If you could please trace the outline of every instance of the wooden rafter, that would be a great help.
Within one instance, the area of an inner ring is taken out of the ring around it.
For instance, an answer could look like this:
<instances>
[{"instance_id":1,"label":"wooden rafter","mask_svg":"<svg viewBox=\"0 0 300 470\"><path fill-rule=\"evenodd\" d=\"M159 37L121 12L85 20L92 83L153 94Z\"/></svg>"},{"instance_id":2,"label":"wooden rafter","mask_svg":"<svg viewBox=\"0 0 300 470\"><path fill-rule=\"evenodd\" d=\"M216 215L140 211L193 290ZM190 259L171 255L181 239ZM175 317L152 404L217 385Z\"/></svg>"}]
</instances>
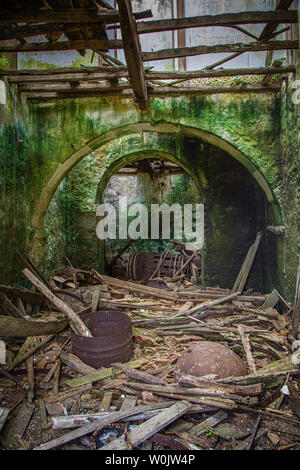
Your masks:
<instances>
[{"instance_id":1,"label":"wooden rafter","mask_svg":"<svg viewBox=\"0 0 300 470\"><path fill-rule=\"evenodd\" d=\"M147 87L140 43L136 27L136 22L133 16L131 4L130 0L117 0L119 9L120 23L124 47L124 51L128 68L129 78L134 93L135 101L139 102L141 107L147 107Z\"/></svg>"},{"instance_id":2,"label":"wooden rafter","mask_svg":"<svg viewBox=\"0 0 300 470\"><path fill-rule=\"evenodd\" d=\"M216 53L227 53L232 52L239 53L255 51L282 50L295 49L299 48L299 41L268 41L266 42L256 42L248 44L236 43L238 44L225 44L210 46L201 46L172 49L166 49L153 52L147 52L143 53L143 60L146 61L160 60L181 57L198 55Z\"/></svg>"},{"instance_id":3,"label":"wooden rafter","mask_svg":"<svg viewBox=\"0 0 300 470\"><path fill-rule=\"evenodd\" d=\"M192 17L171 19L155 20L144 22L139 22L137 25L137 30L139 34L143 34L188 28L217 26L230 26L246 24L259 24L268 22L272 26L276 27L269 33L263 37L268 37L276 28L278 24L282 23L286 24L297 23L297 11L292 10L290 11L271 11L267 12L261 11L232 13L228 13L217 15L198 16Z\"/></svg>"},{"instance_id":4,"label":"wooden rafter","mask_svg":"<svg viewBox=\"0 0 300 470\"><path fill-rule=\"evenodd\" d=\"M76 50L84 50L88 49L95 50L123 49L123 44L122 40L106 40L88 39L89 40L80 39L78 40L68 41L60 41L53 43L48 42L38 43L28 43L10 46L2 45L0 43L0 53L21 52L53 51Z\"/></svg>"},{"instance_id":5,"label":"wooden rafter","mask_svg":"<svg viewBox=\"0 0 300 470\"><path fill-rule=\"evenodd\" d=\"M19 10L12 13L8 13L5 11L0 11L0 24L7 24L7 25L19 23L39 23L56 24L63 23L61 24L72 23L99 23L106 24L117 23L119 20L119 15L113 11L99 10L91 10L83 8L71 8L67 9L42 9L34 11ZM133 14L136 19L152 17L151 9L143 12Z\"/></svg>"},{"instance_id":6,"label":"wooden rafter","mask_svg":"<svg viewBox=\"0 0 300 470\"><path fill-rule=\"evenodd\" d=\"M269 37L270 35L276 31L276 29L281 22L282 21L274 22L272 23L268 21L268 23L262 32L259 38L259 40L264 40L264 39ZM280 12L280 15L284 15L286 13L290 13L288 10L291 5L292 5L293 1L294 0L279 0L277 1L276 10L275 9L274 13ZM298 21L297 14L297 10L296 13L296 24Z\"/></svg>"},{"instance_id":7,"label":"wooden rafter","mask_svg":"<svg viewBox=\"0 0 300 470\"><path fill-rule=\"evenodd\" d=\"M152 80L163 80L182 79L186 80L199 79L203 78L205 79L210 78L238 76L259 75L272 74L270 75L292 73L296 70L295 66L290 66L288 67L272 67L266 68L262 67L258 68L251 68L225 69L215 70L209 71L203 70L184 72L175 71L167 72L162 71L152 72L151 71L146 73L147 79Z\"/></svg>"},{"instance_id":8,"label":"wooden rafter","mask_svg":"<svg viewBox=\"0 0 300 470\"><path fill-rule=\"evenodd\" d=\"M233 86L208 87L196 88L182 88L170 87L149 89L149 95L154 96L163 96L200 95L205 95L225 93L225 94L230 93L242 94L247 93L277 93L281 88L281 83L273 83L268 85L256 84L249 84L242 86L237 85ZM128 90L115 91L101 87L99 87L99 90L89 91L91 90L68 92L68 93L56 91L40 93L42 92L28 92L27 97L29 101L38 102L44 102L73 98L91 98L117 95L121 97L132 97L133 95L132 91Z\"/></svg>"},{"instance_id":9,"label":"wooden rafter","mask_svg":"<svg viewBox=\"0 0 300 470\"><path fill-rule=\"evenodd\" d=\"M110 71L102 71L101 67L99 72L94 72L93 69L99 69L96 67L84 68L88 71L83 72L77 68L66 69L70 72L62 72L57 69L44 70L10 71L0 70L0 76L7 74L9 83L26 84L56 83L89 82L93 82L107 80L116 80L122 78L128 78L128 73L126 68L119 70L115 68ZM147 80L181 80L202 79L221 77L248 76L255 75L268 75L294 73L296 69L295 66L289 66L285 67L270 67L229 69L189 71L185 72L173 71L168 72L162 71L151 72L151 71L145 72L145 76ZM17 72L26 72L28 74L20 73Z\"/></svg>"}]
</instances>

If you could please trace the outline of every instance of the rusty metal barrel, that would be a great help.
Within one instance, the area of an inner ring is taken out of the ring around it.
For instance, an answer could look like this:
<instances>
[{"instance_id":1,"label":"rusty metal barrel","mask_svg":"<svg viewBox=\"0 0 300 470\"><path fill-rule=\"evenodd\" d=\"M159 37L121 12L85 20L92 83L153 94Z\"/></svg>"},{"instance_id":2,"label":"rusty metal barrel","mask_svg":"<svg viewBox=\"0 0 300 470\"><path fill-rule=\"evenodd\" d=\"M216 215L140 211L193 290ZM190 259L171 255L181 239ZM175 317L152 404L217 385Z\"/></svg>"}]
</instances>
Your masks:
<instances>
[{"instance_id":1,"label":"rusty metal barrel","mask_svg":"<svg viewBox=\"0 0 300 470\"><path fill-rule=\"evenodd\" d=\"M132 329L131 320L129 316L119 311L108 310L104 311L98 311L80 316L92 333L93 337L86 337L80 336L71 331L72 353L77 356L85 363L97 369L103 366L108 366L115 362L128 362L132 353Z\"/></svg>"}]
</instances>

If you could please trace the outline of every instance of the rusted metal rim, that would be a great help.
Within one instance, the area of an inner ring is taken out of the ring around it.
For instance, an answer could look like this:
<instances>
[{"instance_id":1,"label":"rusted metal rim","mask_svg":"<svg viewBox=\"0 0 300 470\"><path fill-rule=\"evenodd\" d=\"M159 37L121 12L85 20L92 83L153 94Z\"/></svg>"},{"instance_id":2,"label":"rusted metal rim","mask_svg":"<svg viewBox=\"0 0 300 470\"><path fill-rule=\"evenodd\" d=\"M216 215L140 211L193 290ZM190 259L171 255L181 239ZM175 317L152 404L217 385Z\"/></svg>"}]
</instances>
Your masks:
<instances>
[{"instance_id":1,"label":"rusted metal rim","mask_svg":"<svg viewBox=\"0 0 300 470\"><path fill-rule=\"evenodd\" d=\"M71 332L72 350L73 354L79 357L82 361L96 369L103 366L107 366L115 362L127 362L130 358L132 351L132 327L130 317L122 312L111 310L104 310L82 315L82 319L90 330L94 337L84 337Z\"/></svg>"}]
</instances>

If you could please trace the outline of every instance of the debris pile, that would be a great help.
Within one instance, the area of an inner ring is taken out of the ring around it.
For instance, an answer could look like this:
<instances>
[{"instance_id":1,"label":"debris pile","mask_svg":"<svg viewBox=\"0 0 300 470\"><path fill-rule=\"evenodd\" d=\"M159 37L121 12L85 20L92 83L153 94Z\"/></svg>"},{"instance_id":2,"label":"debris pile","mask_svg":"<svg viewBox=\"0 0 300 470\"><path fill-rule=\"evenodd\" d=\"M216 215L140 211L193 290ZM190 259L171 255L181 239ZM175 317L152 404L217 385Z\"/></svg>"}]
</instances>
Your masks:
<instances>
[{"instance_id":1,"label":"debris pile","mask_svg":"<svg viewBox=\"0 0 300 470\"><path fill-rule=\"evenodd\" d=\"M203 450L300 449L300 343L293 331L295 323L292 306L275 291L268 295L242 290L255 255L255 244L247 257L237 280L236 289L201 288L186 280L179 282L165 280L164 288L151 287L136 281L126 281L100 274L95 270L85 271L69 267L47 280L27 258L22 257L23 274L35 287L35 291L0 285L0 335L6 344L6 362L0 370L0 426L1 446L5 449L80 449L119 450L142 449ZM110 365L97 368L83 361L75 354L71 333L88 340L96 339L95 331L86 319L91 312L110 312L121 312L131 320L133 340L132 353L125 364L113 359ZM274 308L280 302L283 314Z\"/></svg>"}]
</instances>

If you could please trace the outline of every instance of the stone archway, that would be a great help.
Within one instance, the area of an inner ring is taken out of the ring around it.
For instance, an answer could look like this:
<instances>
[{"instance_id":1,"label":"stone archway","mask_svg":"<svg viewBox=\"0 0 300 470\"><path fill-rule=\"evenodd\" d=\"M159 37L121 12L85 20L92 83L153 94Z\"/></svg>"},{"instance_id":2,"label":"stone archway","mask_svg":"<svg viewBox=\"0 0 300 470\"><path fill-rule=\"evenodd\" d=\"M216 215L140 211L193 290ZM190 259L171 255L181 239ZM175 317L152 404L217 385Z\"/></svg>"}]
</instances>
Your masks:
<instances>
[{"instance_id":1,"label":"stone archway","mask_svg":"<svg viewBox=\"0 0 300 470\"><path fill-rule=\"evenodd\" d=\"M243 165L253 177L263 191L272 209L275 224L282 224L282 218L279 205L273 194L272 190L261 171L252 163L248 157L226 140L220 137L206 131L192 127L170 123L162 123L154 124L147 122L143 122L135 124L131 124L108 131L95 138L79 150L70 155L58 168L45 186L38 202L35 208L32 219L32 225L37 233L42 227L44 216L58 186L71 169L85 157L102 146L117 138L143 132L151 132L178 135L200 139L222 149Z\"/></svg>"}]
</instances>

